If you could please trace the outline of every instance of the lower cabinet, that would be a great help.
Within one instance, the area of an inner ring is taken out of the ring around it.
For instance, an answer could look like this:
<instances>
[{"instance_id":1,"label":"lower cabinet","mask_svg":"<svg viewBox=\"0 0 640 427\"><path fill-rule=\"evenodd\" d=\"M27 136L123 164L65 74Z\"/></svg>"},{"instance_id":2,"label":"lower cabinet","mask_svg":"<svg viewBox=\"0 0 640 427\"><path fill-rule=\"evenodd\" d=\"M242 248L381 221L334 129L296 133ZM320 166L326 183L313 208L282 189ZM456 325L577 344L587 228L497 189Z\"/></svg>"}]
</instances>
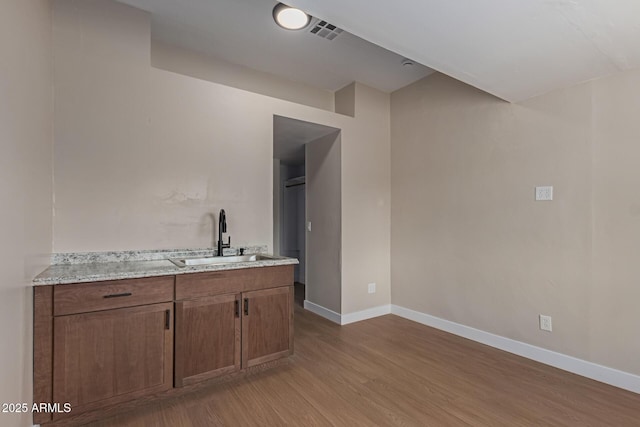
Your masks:
<instances>
[{"instance_id":1,"label":"lower cabinet","mask_svg":"<svg viewBox=\"0 0 640 427\"><path fill-rule=\"evenodd\" d=\"M293 266L258 268L181 275L176 277L175 370L175 387L181 387L291 355L293 351Z\"/></svg>"},{"instance_id":2,"label":"lower cabinet","mask_svg":"<svg viewBox=\"0 0 640 427\"><path fill-rule=\"evenodd\" d=\"M228 294L176 302L176 310L175 369L175 386L180 387L239 370L241 366L241 341L240 294Z\"/></svg>"},{"instance_id":3,"label":"lower cabinet","mask_svg":"<svg viewBox=\"0 0 640 427\"><path fill-rule=\"evenodd\" d=\"M179 395L181 388L293 354L293 265L286 265L146 278L37 287L34 292L34 403L70 403L72 412L36 412L33 417L34 424L47 425L51 422L73 423L72 416L83 422L96 419L121 405L132 407L135 400L148 401L152 395L168 391Z\"/></svg>"},{"instance_id":4,"label":"lower cabinet","mask_svg":"<svg viewBox=\"0 0 640 427\"><path fill-rule=\"evenodd\" d=\"M255 291L238 294L228 294L176 302L175 365L175 386L180 387L212 378L287 356L293 353L293 289L291 285L277 288Z\"/></svg>"},{"instance_id":5,"label":"lower cabinet","mask_svg":"<svg viewBox=\"0 0 640 427\"><path fill-rule=\"evenodd\" d=\"M249 367L290 355L293 350L293 286L275 288L249 292L243 294L243 301L244 309L242 321L243 341L243 367Z\"/></svg>"},{"instance_id":6,"label":"lower cabinet","mask_svg":"<svg viewBox=\"0 0 640 427\"><path fill-rule=\"evenodd\" d=\"M164 303L55 317L53 327L53 402L70 402L74 414L169 389L172 385L173 353L173 331L171 325L173 308L171 303Z\"/></svg>"}]
</instances>

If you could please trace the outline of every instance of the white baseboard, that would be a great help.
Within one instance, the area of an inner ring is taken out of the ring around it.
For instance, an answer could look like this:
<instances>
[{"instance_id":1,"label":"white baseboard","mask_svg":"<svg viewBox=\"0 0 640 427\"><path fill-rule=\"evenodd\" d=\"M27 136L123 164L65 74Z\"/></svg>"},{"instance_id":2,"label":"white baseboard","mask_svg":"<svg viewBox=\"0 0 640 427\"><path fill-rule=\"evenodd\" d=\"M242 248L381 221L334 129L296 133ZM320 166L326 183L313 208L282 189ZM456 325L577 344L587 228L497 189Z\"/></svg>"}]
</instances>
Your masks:
<instances>
[{"instance_id":1,"label":"white baseboard","mask_svg":"<svg viewBox=\"0 0 640 427\"><path fill-rule=\"evenodd\" d=\"M373 318L391 313L391 305L385 305L381 306L375 307L372 308L356 312L345 314L341 316L341 324L345 325L356 322Z\"/></svg>"},{"instance_id":2,"label":"white baseboard","mask_svg":"<svg viewBox=\"0 0 640 427\"><path fill-rule=\"evenodd\" d=\"M395 305L391 305L391 313L410 320L438 329L533 360L598 381L640 394L640 376L611 368L535 346L493 334L433 316Z\"/></svg>"},{"instance_id":3,"label":"white baseboard","mask_svg":"<svg viewBox=\"0 0 640 427\"><path fill-rule=\"evenodd\" d=\"M324 307L309 301L305 299L304 304L305 309L340 325L344 325L380 316L391 313L391 305L384 305L352 313L342 315Z\"/></svg>"},{"instance_id":4,"label":"white baseboard","mask_svg":"<svg viewBox=\"0 0 640 427\"><path fill-rule=\"evenodd\" d=\"M307 300L304 300L304 309L305 309L314 313L331 321L340 325L341 323L341 316L340 314L326 308L317 304L311 302Z\"/></svg>"}]
</instances>

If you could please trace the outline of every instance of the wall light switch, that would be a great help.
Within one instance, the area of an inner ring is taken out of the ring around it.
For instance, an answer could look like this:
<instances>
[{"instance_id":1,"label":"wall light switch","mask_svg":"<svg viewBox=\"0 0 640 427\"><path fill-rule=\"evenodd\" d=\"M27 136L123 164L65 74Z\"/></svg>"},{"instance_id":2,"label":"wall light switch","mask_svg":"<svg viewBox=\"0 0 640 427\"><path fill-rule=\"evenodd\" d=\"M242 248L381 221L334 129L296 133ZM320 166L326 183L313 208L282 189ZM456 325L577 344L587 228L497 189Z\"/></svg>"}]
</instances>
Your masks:
<instances>
[{"instance_id":1,"label":"wall light switch","mask_svg":"<svg viewBox=\"0 0 640 427\"><path fill-rule=\"evenodd\" d=\"M539 201L549 201L553 200L553 187L551 186L544 186L540 187L536 187L535 195L536 199L534 200Z\"/></svg>"},{"instance_id":2,"label":"wall light switch","mask_svg":"<svg viewBox=\"0 0 640 427\"><path fill-rule=\"evenodd\" d=\"M368 286L368 293L371 294L376 292L376 283L369 283Z\"/></svg>"},{"instance_id":3,"label":"wall light switch","mask_svg":"<svg viewBox=\"0 0 640 427\"><path fill-rule=\"evenodd\" d=\"M308 221L307 224L307 231L310 232L311 232L312 228L312 224L311 221Z\"/></svg>"}]
</instances>

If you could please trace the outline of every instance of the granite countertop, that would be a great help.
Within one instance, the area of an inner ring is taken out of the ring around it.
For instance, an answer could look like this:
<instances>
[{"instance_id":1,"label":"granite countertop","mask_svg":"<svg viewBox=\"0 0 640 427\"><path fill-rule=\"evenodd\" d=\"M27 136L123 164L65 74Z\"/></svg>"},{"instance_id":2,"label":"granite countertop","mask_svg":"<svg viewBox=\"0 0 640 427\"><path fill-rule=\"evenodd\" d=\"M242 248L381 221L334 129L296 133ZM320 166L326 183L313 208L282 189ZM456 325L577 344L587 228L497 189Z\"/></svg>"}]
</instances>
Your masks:
<instances>
[{"instance_id":1,"label":"granite countertop","mask_svg":"<svg viewBox=\"0 0 640 427\"><path fill-rule=\"evenodd\" d=\"M245 254L259 254L270 258L256 261L238 262L234 263L178 267L167 258L180 258L213 256L214 252L210 249L192 249L149 251L139 251L88 253L56 254L52 255L52 265L36 277L33 281L34 286L52 285L161 276L213 271L217 271L285 265L298 264L298 259L264 254L267 248L261 245L247 248ZM225 250L224 255L233 255L237 253L235 249Z\"/></svg>"}]
</instances>

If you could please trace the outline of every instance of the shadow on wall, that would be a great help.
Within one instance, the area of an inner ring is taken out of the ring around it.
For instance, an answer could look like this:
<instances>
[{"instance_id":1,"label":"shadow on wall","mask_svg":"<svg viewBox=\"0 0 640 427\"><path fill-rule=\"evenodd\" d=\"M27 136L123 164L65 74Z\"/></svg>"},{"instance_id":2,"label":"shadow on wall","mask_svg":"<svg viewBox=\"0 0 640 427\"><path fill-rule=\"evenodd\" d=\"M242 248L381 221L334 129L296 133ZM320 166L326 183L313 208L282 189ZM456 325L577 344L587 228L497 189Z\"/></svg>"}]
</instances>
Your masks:
<instances>
[{"instance_id":1,"label":"shadow on wall","mask_svg":"<svg viewBox=\"0 0 640 427\"><path fill-rule=\"evenodd\" d=\"M341 313L341 251L342 245L341 234L342 228L341 205L341 137L340 130L306 144L306 209L307 225L311 224L311 231L307 227L306 252L308 261L306 268L307 300L337 313Z\"/></svg>"}]
</instances>

